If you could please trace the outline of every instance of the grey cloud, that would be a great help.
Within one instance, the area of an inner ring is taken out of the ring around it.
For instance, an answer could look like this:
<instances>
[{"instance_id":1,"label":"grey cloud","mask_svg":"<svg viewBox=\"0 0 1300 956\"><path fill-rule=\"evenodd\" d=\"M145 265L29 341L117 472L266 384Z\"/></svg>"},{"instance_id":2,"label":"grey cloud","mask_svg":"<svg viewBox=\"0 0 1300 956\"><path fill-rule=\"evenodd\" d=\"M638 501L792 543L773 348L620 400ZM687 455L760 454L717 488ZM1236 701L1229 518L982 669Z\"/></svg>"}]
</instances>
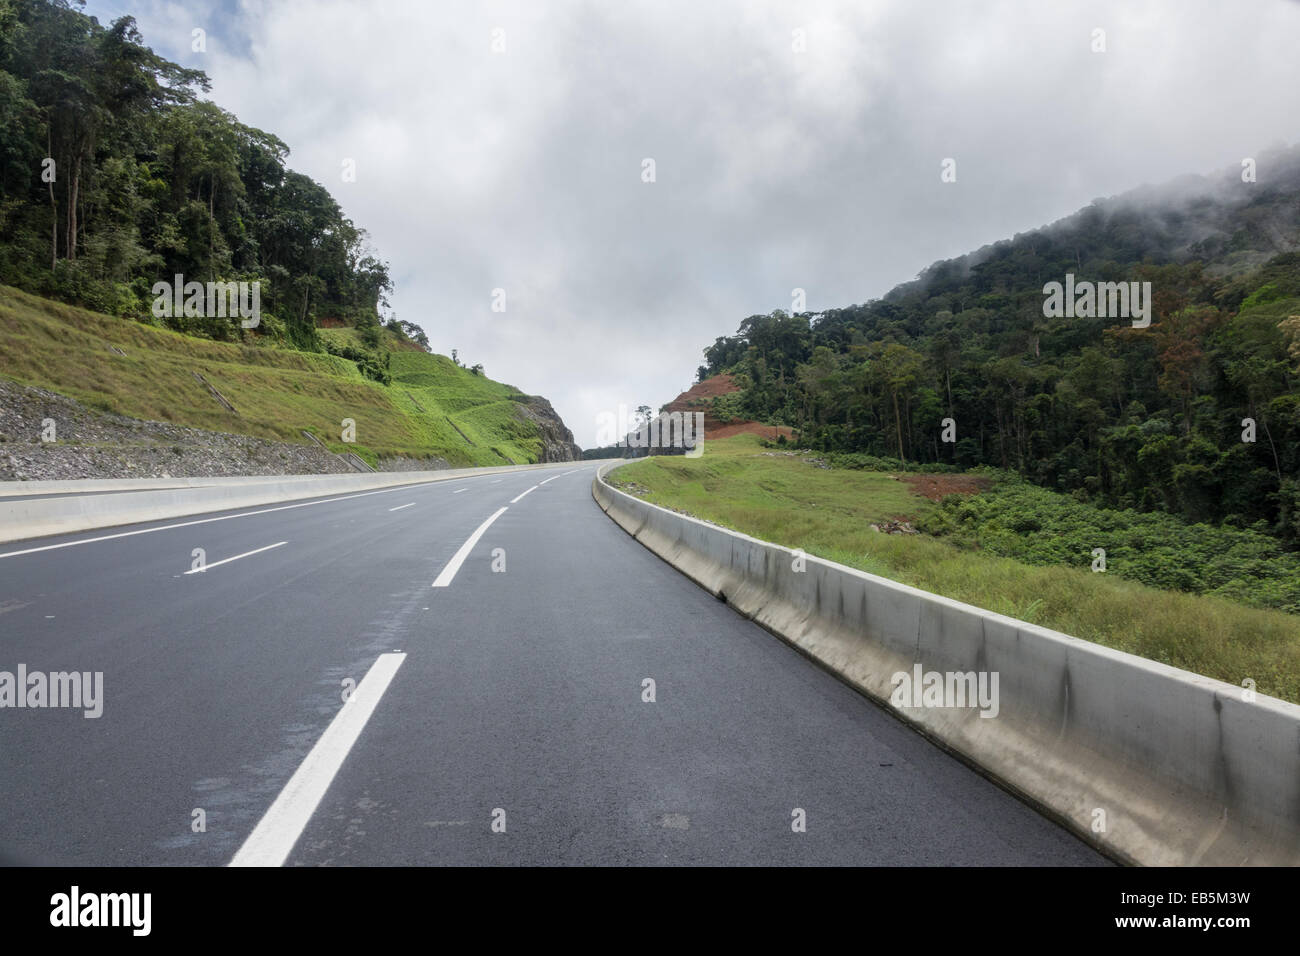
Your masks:
<instances>
[{"instance_id":1,"label":"grey cloud","mask_svg":"<svg viewBox=\"0 0 1300 956\"><path fill-rule=\"evenodd\" d=\"M1300 64L1293 52L1300 7L1291 3L890 3L660 2L649 3L500 4L242 3L226 36L252 38L245 49L224 44L200 61L188 51L188 4L144 2L135 11L147 40L167 55L210 71L218 103L289 142L294 166L326 183L394 267L397 315L425 326L435 347L484 364L489 374L551 399L583 445L595 442L595 415L620 403L660 405L688 383L704 347L752 313L790 308L790 289L804 287L812 310L879 297L932 262L1057 219L1096 198L1189 172L1206 173L1298 136ZM358 183L337 182L342 156L358 159ZM509 313L489 312L490 290L508 289ZM507 54L488 50L493 25L507 29ZM939 162L957 158L958 183L940 183ZM658 182L640 183L640 161L656 159ZM1092 28L1106 29L1107 53L1090 52ZM807 53L790 50L794 28L807 30Z\"/></svg>"}]
</instances>

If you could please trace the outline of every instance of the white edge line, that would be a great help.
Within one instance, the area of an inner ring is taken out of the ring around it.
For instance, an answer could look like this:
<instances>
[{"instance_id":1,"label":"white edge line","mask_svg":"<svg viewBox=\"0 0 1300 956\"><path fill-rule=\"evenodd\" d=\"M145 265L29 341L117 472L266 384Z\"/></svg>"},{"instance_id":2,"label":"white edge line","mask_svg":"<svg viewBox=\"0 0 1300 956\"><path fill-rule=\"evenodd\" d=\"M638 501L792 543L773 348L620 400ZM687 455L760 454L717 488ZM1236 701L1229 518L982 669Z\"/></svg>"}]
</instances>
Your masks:
<instances>
[{"instance_id":1,"label":"white edge line","mask_svg":"<svg viewBox=\"0 0 1300 956\"><path fill-rule=\"evenodd\" d=\"M378 494L409 490L447 482L470 481L487 477L487 475L472 475L451 479L439 479L413 484L407 484L347 495L302 502L268 508L141 529L14 551L0 553L0 559L132 536L220 521L330 503Z\"/></svg>"},{"instance_id":2,"label":"white edge line","mask_svg":"<svg viewBox=\"0 0 1300 956\"><path fill-rule=\"evenodd\" d=\"M389 512L399 511L409 507L414 506L415 502L412 502L407 504L388 509Z\"/></svg>"},{"instance_id":3,"label":"white edge line","mask_svg":"<svg viewBox=\"0 0 1300 956\"><path fill-rule=\"evenodd\" d=\"M433 587L446 587L450 585L459 569L475 545L491 524L506 511L509 507L502 507L478 527L456 553L431 585Z\"/></svg>"},{"instance_id":4,"label":"white edge line","mask_svg":"<svg viewBox=\"0 0 1300 956\"><path fill-rule=\"evenodd\" d=\"M195 568L185 572L186 575L197 573L201 573L209 569L217 567L239 559L253 555L276 548L288 543L287 541L283 541L270 545L228 558L216 562L208 563L201 567Z\"/></svg>"},{"instance_id":5,"label":"white edge line","mask_svg":"<svg viewBox=\"0 0 1300 956\"><path fill-rule=\"evenodd\" d=\"M540 485L534 485L513 499L511 499L510 504L516 503L529 493L532 491L537 489Z\"/></svg>"},{"instance_id":6,"label":"white edge line","mask_svg":"<svg viewBox=\"0 0 1300 956\"><path fill-rule=\"evenodd\" d=\"M440 483L439 479L414 486L408 485L386 488L343 496L327 498L220 516L106 535L9 552L0 553L0 558L4 558L92 543L196 525L317 505L403 490Z\"/></svg>"},{"instance_id":7,"label":"white edge line","mask_svg":"<svg viewBox=\"0 0 1300 956\"><path fill-rule=\"evenodd\" d=\"M287 858L405 658L406 653L385 653L378 657L352 695L332 721L230 862L231 867L262 866L281 866Z\"/></svg>"}]
</instances>

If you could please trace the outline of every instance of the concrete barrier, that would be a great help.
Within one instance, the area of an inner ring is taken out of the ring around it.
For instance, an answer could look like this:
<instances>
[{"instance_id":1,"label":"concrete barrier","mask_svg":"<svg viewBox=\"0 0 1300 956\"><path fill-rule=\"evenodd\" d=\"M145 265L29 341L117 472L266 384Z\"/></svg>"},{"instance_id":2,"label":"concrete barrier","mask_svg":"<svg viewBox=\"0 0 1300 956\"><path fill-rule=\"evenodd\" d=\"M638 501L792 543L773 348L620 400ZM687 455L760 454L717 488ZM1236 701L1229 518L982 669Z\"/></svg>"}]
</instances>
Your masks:
<instances>
[{"instance_id":1,"label":"concrete barrier","mask_svg":"<svg viewBox=\"0 0 1300 956\"><path fill-rule=\"evenodd\" d=\"M9 497L28 497L38 495L91 494L130 491L201 487L221 485L243 485L276 482L295 477L307 478L323 476L248 476L226 477L162 478L4 481L0 483L0 500Z\"/></svg>"},{"instance_id":2,"label":"concrete barrier","mask_svg":"<svg viewBox=\"0 0 1300 956\"><path fill-rule=\"evenodd\" d=\"M819 662L942 746L1119 861L1147 865L1300 865L1300 707L1238 687L1051 631L815 557L800 558L797 552L649 504L609 486L603 477L618 462L600 467L591 491L603 510L637 540L707 590ZM982 717L979 707L906 705L897 674L916 676L918 664L923 674L985 674L997 689L997 716Z\"/></svg>"},{"instance_id":3,"label":"concrete barrier","mask_svg":"<svg viewBox=\"0 0 1300 956\"><path fill-rule=\"evenodd\" d=\"M360 473L333 475L191 479L142 479L146 490L128 490L131 486L120 479L101 482L34 482L6 483L7 495L0 493L0 543L136 523L275 504L304 499L369 491L459 478L533 470L573 469L582 462L536 464L414 472ZM23 495L53 495L53 497L14 498Z\"/></svg>"}]
</instances>

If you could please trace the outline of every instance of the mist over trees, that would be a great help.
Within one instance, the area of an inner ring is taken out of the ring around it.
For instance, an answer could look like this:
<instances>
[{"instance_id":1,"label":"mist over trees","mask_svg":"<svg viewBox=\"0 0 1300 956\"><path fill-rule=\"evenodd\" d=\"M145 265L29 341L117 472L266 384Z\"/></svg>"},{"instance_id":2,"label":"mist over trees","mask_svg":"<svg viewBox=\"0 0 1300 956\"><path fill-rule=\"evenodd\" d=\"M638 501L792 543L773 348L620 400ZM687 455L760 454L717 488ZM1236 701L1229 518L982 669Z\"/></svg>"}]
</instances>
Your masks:
<instances>
[{"instance_id":1,"label":"mist over trees","mask_svg":"<svg viewBox=\"0 0 1300 956\"><path fill-rule=\"evenodd\" d=\"M1189 520L1255 527L1295 541L1300 537L1300 223L1300 149L1260 156L1256 183L1234 169L1212 178L1191 177L1098 202L1053 225L932 266L877 301L818 313L754 315L705 350L699 378L730 371L743 389L738 408L743 416L799 429L804 445L823 450L963 467L985 465L1018 471L1038 483L1102 505L1171 512ZM1148 329L1121 318L1045 318L1043 286L1071 274L1092 281L1151 281L1155 312Z\"/></svg>"},{"instance_id":2,"label":"mist over trees","mask_svg":"<svg viewBox=\"0 0 1300 956\"><path fill-rule=\"evenodd\" d=\"M183 275L186 281L260 281L263 322L257 331L305 348L319 348L315 319L328 317L364 327L377 327L392 286L387 266L368 250L365 232L353 224L322 185L286 167L289 147L274 135L243 124L216 104L199 98L210 86L205 74L162 59L146 46L131 16L103 27L68 0L0 0L0 282L118 316L148 318L154 283ZM180 317L166 320L177 330L223 338L239 335L238 327L223 319Z\"/></svg>"}]
</instances>

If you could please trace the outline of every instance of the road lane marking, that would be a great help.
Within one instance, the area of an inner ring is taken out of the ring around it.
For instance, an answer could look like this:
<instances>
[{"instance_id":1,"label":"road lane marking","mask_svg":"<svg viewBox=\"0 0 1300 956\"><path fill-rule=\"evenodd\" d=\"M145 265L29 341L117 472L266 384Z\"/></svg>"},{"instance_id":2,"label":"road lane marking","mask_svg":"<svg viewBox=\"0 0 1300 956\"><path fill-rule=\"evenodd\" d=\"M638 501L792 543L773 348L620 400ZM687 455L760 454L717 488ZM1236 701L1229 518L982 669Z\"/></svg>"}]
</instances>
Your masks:
<instances>
[{"instance_id":1,"label":"road lane marking","mask_svg":"<svg viewBox=\"0 0 1300 956\"><path fill-rule=\"evenodd\" d=\"M220 516L131 531L93 537L79 540L0 553L0 559L103 541L233 519L347 500L379 494L425 487L450 481L464 481L487 476L466 476L458 479L445 479L398 486L348 495L303 502ZM466 488L452 493L458 493Z\"/></svg>"},{"instance_id":2,"label":"road lane marking","mask_svg":"<svg viewBox=\"0 0 1300 956\"><path fill-rule=\"evenodd\" d=\"M260 553L276 548L288 543L286 540L280 542L215 562L204 564L203 566L184 572L186 575L203 572L211 568L226 564L239 559Z\"/></svg>"},{"instance_id":3,"label":"road lane marking","mask_svg":"<svg viewBox=\"0 0 1300 956\"><path fill-rule=\"evenodd\" d=\"M405 653L386 653L380 655L252 832L230 862L231 867L261 866L270 867L283 865L405 658Z\"/></svg>"},{"instance_id":4,"label":"road lane marking","mask_svg":"<svg viewBox=\"0 0 1300 956\"><path fill-rule=\"evenodd\" d=\"M453 492L453 494L456 494L464 492L470 490L467 488L460 488Z\"/></svg>"},{"instance_id":5,"label":"road lane marking","mask_svg":"<svg viewBox=\"0 0 1300 956\"><path fill-rule=\"evenodd\" d=\"M532 491L539 487L539 485L534 485L510 501L510 505L516 503L525 496Z\"/></svg>"},{"instance_id":6,"label":"road lane marking","mask_svg":"<svg viewBox=\"0 0 1300 956\"><path fill-rule=\"evenodd\" d=\"M503 506L478 527L475 531L456 553L432 584L432 587L446 587L450 585L459 569L480 538L496 519L509 508Z\"/></svg>"},{"instance_id":7,"label":"road lane marking","mask_svg":"<svg viewBox=\"0 0 1300 956\"><path fill-rule=\"evenodd\" d=\"M564 475L558 474L539 483L540 484L544 484L557 479L558 477L562 477Z\"/></svg>"},{"instance_id":8,"label":"road lane marking","mask_svg":"<svg viewBox=\"0 0 1300 956\"><path fill-rule=\"evenodd\" d=\"M10 552L0 553L0 558L4 558L58 549L91 543L227 520L329 503L419 487L440 483L435 481L421 483L415 486L407 485L348 495L268 508L209 518L199 519L162 526L100 536L52 545L36 547Z\"/></svg>"},{"instance_id":9,"label":"road lane marking","mask_svg":"<svg viewBox=\"0 0 1300 956\"><path fill-rule=\"evenodd\" d=\"M504 479L496 479L490 482L491 483L499 483Z\"/></svg>"},{"instance_id":10,"label":"road lane marking","mask_svg":"<svg viewBox=\"0 0 1300 956\"><path fill-rule=\"evenodd\" d=\"M415 505L415 501L407 504L400 506L388 509L389 512L400 511Z\"/></svg>"}]
</instances>

